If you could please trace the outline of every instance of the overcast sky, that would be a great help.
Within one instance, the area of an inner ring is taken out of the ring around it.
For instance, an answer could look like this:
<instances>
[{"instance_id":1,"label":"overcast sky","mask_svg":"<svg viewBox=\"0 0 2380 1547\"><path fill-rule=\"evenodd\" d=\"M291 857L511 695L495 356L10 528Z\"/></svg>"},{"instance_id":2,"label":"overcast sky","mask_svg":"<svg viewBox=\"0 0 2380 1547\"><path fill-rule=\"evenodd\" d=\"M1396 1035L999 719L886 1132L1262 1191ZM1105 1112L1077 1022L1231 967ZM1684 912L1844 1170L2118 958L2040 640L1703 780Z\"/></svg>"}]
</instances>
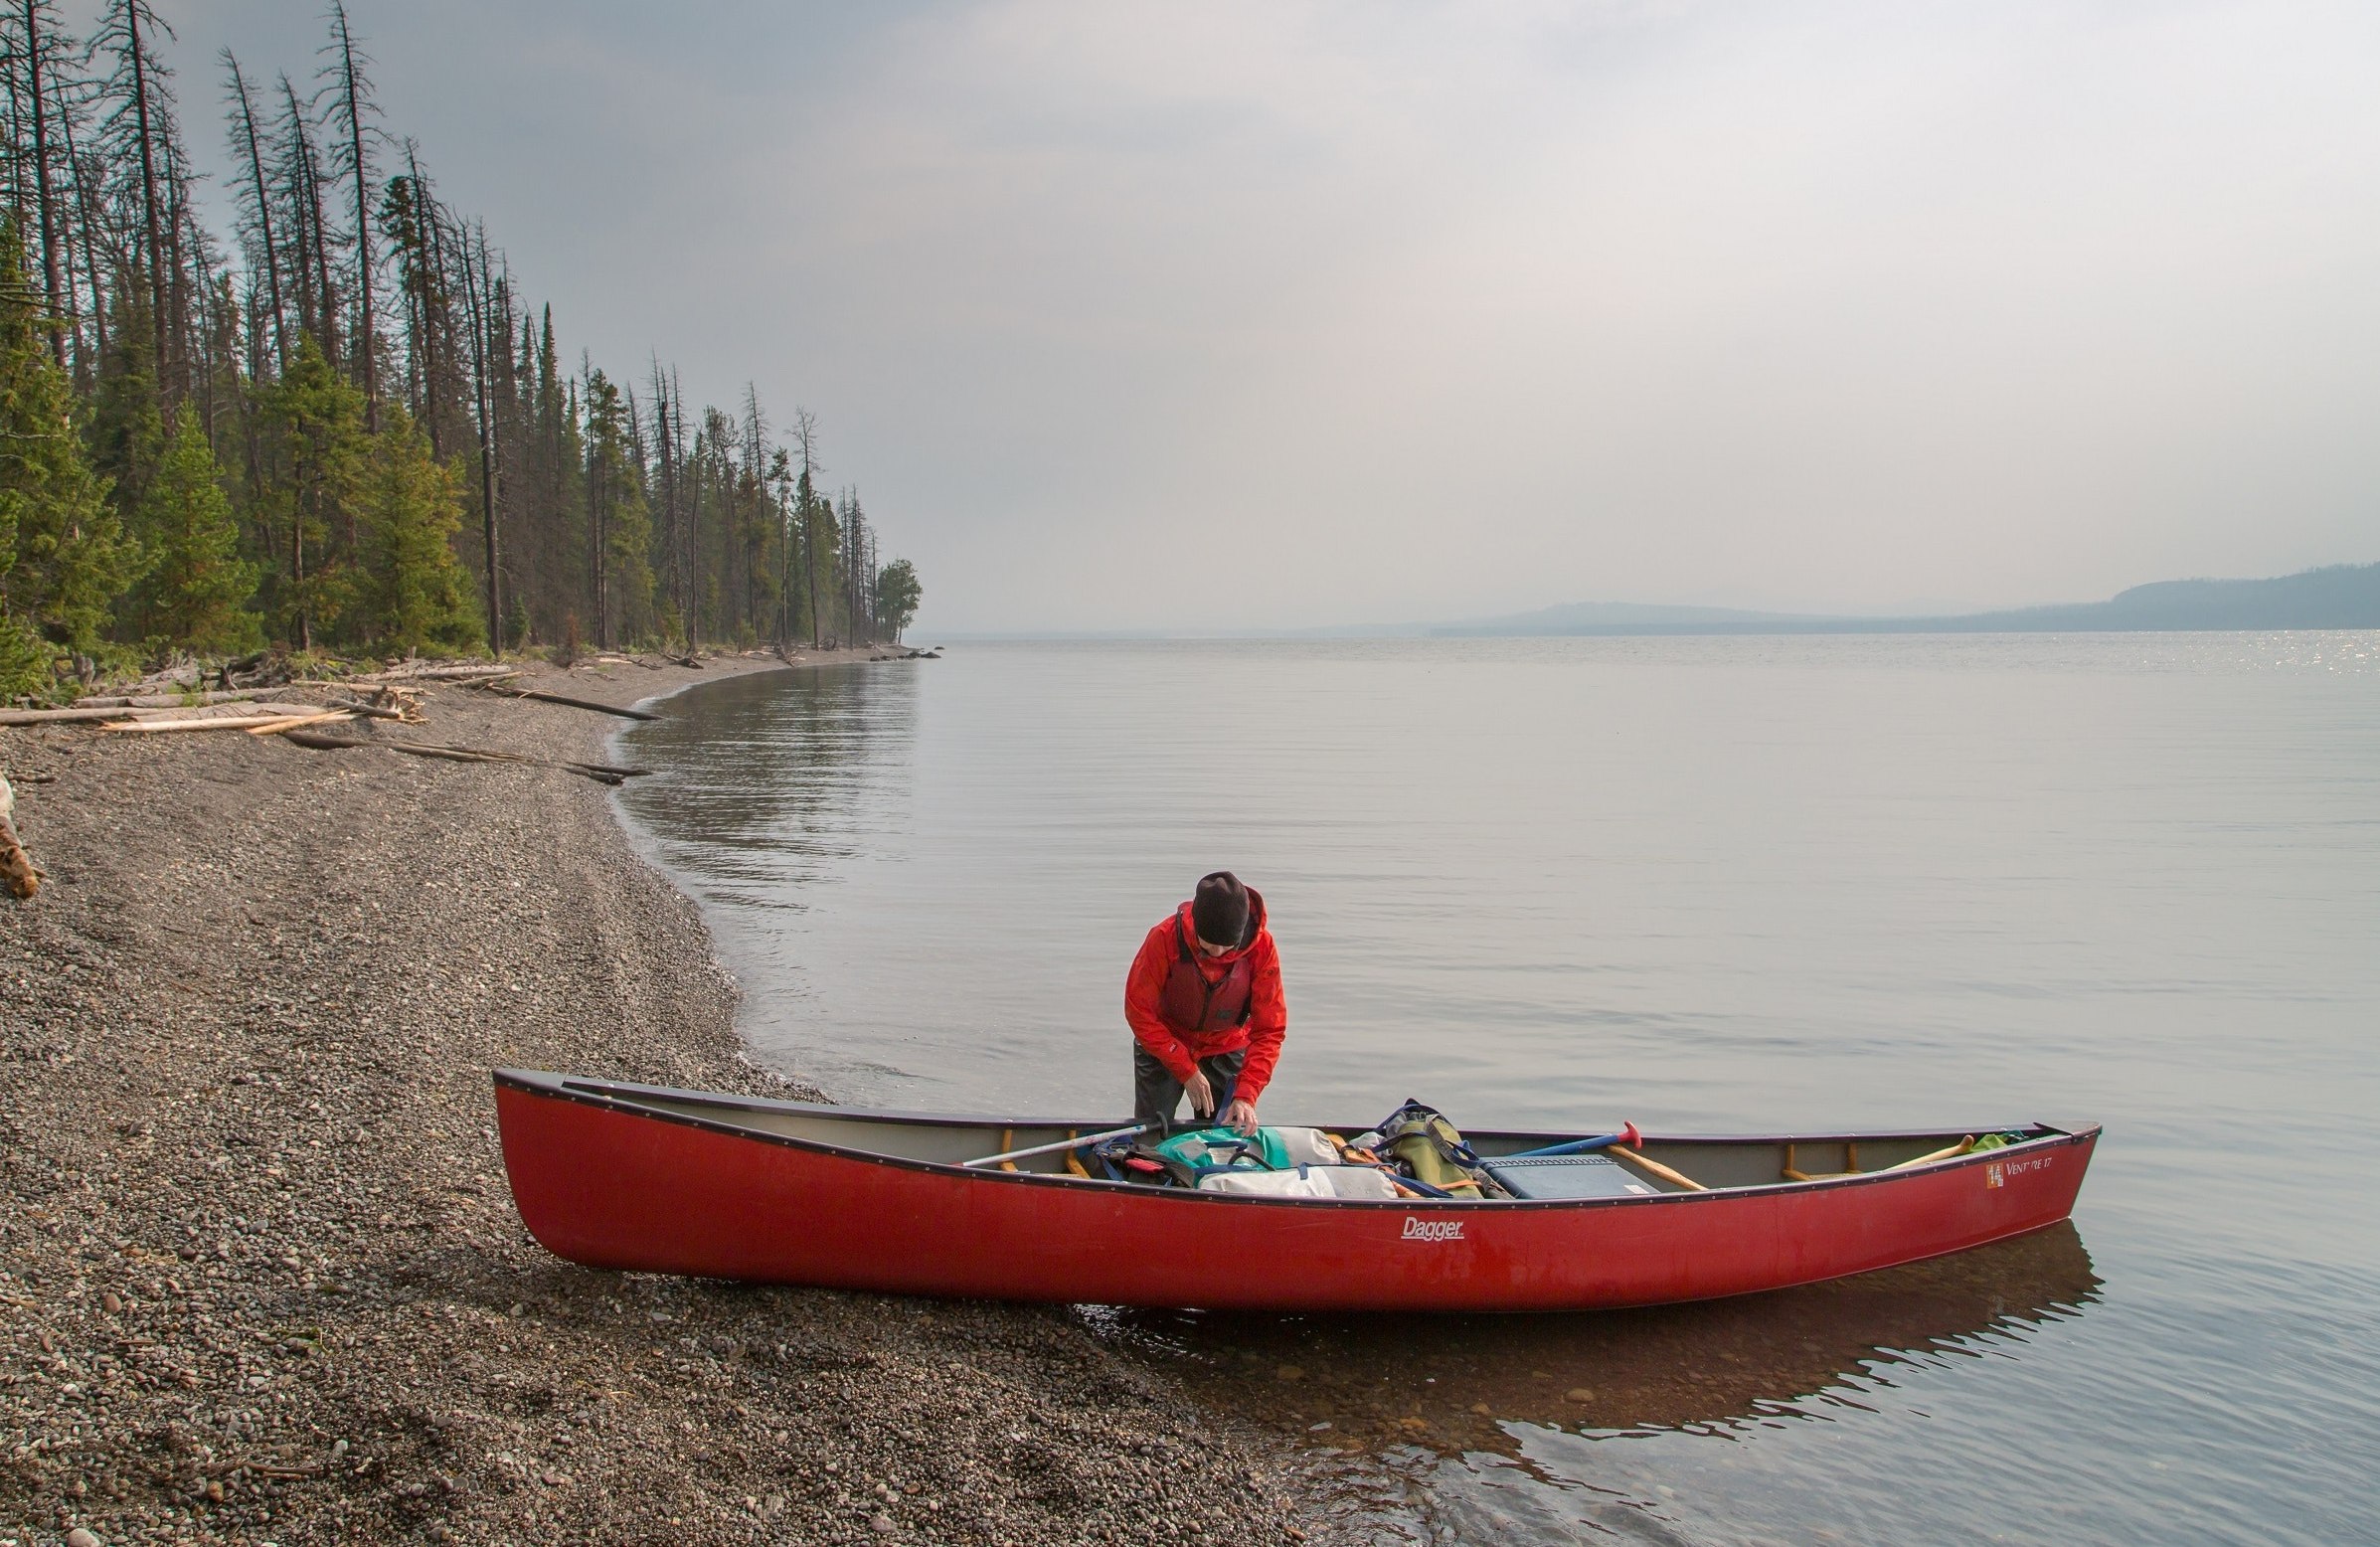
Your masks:
<instances>
[{"instance_id":1,"label":"overcast sky","mask_svg":"<svg viewBox=\"0 0 2380 1547\"><path fill-rule=\"evenodd\" d=\"M780 419L799 403L820 415L830 480L857 483L888 548L919 563L934 628L1232 627L1449 617L1592 600L1884 611L2089 599L2149 578L2269 574L2380 553L2380 7L2363 3L1396 3L799 5L585 0L354 0L392 130L415 136L447 198L484 220L571 349L629 376L657 349L696 397L731 403L750 377ZM216 49L230 43L254 71L311 71L319 10L272 0L157 0L178 31L184 117L196 151L221 164Z\"/></svg>"}]
</instances>

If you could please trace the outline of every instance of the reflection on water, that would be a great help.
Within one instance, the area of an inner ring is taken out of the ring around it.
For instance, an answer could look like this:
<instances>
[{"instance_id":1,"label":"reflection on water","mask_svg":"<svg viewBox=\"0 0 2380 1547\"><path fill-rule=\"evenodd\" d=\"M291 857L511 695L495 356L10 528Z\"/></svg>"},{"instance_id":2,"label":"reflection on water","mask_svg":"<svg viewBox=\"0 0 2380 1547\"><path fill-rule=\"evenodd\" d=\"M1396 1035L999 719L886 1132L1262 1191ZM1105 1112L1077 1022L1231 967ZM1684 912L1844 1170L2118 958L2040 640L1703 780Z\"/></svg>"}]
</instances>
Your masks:
<instances>
[{"instance_id":1,"label":"reflection on water","mask_svg":"<svg viewBox=\"0 0 2380 1547\"><path fill-rule=\"evenodd\" d=\"M1601 1438L1678 1429L1721 1431L1775 1415L1871 1372L1871 1364L2013 1345L2026 1329L2073 1316L2096 1299L2101 1285L2075 1227L2061 1226L1938 1260L1789 1290L1678 1306L1556 1315L1494 1316L1269 1316L1100 1308L1082 1313L1123 1347L1246 1417L1347 1450L1519 1453L1512 1426L1533 1426Z\"/></svg>"},{"instance_id":2,"label":"reflection on water","mask_svg":"<svg viewBox=\"0 0 2380 1547\"><path fill-rule=\"evenodd\" d=\"M699 717L674 715L637 727L627 742L661 776L625 786L618 797L643 830L660 835L664 862L672 868L698 867L708 894L718 901L758 907L803 907L807 896L785 882L818 883L862 851L870 829L883 818L884 784L871 775L877 766L906 759L914 732L919 681L914 672L872 672L846 669L810 673L801 680L803 714L796 720L783 714L784 680L772 674L747 675L704 687Z\"/></svg>"},{"instance_id":3,"label":"reflection on water","mask_svg":"<svg viewBox=\"0 0 2380 1547\"><path fill-rule=\"evenodd\" d=\"M2069 637L1240 642L971 646L943 660L742 677L708 685L623 735L627 757L658 772L619 796L647 848L703 903L757 1051L854 1104L946 1111L1127 1111L1121 975L1142 934L1204 871L1228 864L1265 890L1281 941L1292 1027L1266 1115L1278 1122L1381 1112L1418 1095L1468 1128L1832 1131L2042 1120L2108 1124L2072 1229L1892 1273L1734 1302L1571 1317L1435 1321L1098 1314L1099 1326L1213 1400L1292 1430L1340 1471L1399 1483L1404 1536L1518 1546L1612 1535L1671 1543L2323 1543L2380 1540L2380 1241L2368 1193L2380 1166L2380 634Z\"/></svg>"}]
</instances>

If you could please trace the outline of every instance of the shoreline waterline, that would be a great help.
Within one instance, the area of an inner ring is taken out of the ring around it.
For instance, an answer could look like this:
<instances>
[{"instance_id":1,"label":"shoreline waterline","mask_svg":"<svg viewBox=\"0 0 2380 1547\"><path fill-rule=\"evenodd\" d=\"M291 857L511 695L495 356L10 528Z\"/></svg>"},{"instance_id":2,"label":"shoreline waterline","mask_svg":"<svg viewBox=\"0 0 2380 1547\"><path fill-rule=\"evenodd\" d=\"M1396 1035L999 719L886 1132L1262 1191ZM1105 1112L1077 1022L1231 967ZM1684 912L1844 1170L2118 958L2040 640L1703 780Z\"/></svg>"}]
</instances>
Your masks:
<instances>
[{"instance_id":1,"label":"shoreline waterline","mask_svg":"<svg viewBox=\"0 0 2380 1547\"><path fill-rule=\"evenodd\" d=\"M0 761L20 788L17 820L52 876L35 904L0 906L2 1015L0 1364L0 1536L47 1542L79 1526L106 1541L612 1539L852 1541L921 1532L1058 1542L1208 1537L1224 1522L1182 1486L1177 1448L1117 1450L1098 1414L1170 1433L1176 1399L1060 1312L910 1301L593 1272L561 1262L526 1238L504 1185L486 1071L512 1063L691 1087L784 1094L791 1087L744 1057L729 980L694 904L637 854L603 789L562 770L303 750L252 737L117 737L47 727L0 733ZM604 717L560 706L433 687L422 739L583 761L602 756ZM1288 1541L1299 1484L1280 1448L1219 1421L1203 1441L1222 1466L1259 1483L1258 1538ZM614 704L750 672L732 659L705 670L542 672L540 685Z\"/></svg>"}]
</instances>

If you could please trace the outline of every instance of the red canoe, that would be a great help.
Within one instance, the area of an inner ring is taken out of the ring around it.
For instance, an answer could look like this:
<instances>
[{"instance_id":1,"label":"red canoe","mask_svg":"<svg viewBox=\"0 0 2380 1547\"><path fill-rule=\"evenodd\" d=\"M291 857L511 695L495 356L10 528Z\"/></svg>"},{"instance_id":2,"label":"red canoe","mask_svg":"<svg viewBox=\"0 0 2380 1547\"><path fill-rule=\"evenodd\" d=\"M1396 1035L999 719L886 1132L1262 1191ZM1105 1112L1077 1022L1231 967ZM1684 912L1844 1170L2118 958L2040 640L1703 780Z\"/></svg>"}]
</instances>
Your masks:
<instances>
[{"instance_id":1,"label":"red canoe","mask_svg":"<svg viewBox=\"0 0 2380 1547\"><path fill-rule=\"evenodd\" d=\"M494 1074L505 1160L522 1221L549 1251L591 1267L941 1296L1213 1308L1544 1311L1684 1301L1781 1289L1940 1256L2050 1226L2068 1218L2100 1132L2019 1123L2008 1146L1895 1169L1966 1137L1950 1131L1776 1136L1644 1137L1639 1153L1708 1189L1687 1191L1630 1164L1627 1195L1557 1201L1247 1197L1071 1176L1056 1153L1018 1161L1018 1169L966 1169L959 1162L1097 1131L1112 1123L1005 1120L874 1113L504 1070ZM1489 1161L1577 1136L1563 1133L1467 1132L1472 1148Z\"/></svg>"}]
</instances>

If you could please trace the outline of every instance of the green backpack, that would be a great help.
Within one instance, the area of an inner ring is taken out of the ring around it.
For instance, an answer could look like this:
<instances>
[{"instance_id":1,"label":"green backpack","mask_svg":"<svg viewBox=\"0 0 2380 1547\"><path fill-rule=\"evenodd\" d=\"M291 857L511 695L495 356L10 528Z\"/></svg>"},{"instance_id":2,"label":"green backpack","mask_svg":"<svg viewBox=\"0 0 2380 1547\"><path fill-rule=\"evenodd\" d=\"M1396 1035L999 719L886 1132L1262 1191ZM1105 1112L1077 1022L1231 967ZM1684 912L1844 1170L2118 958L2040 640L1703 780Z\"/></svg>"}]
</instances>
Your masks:
<instances>
[{"instance_id":1,"label":"green backpack","mask_svg":"<svg viewBox=\"0 0 2380 1547\"><path fill-rule=\"evenodd\" d=\"M1474 1199L1482 1196L1480 1187L1469 1168L1480 1163L1457 1129L1436 1110L1411 1099L1376 1129L1381 1135L1380 1151L1403 1162L1414 1179L1454 1196Z\"/></svg>"},{"instance_id":2,"label":"green backpack","mask_svg":"<svg viewBox=\"0 0 2380 1547\"><path fill-rule=\"evenodd\" d=\"M1286 1170L1293 1165L1285 1144L1274 1129L1259 1127L1253 1135L1242 1135L1227 1127L1215 1126L1176 1134L1154 1146L1154 1155L1194 1185L1196 1177L1213 1171L1232 1169Z\"/></svg>"}]
</instances>

